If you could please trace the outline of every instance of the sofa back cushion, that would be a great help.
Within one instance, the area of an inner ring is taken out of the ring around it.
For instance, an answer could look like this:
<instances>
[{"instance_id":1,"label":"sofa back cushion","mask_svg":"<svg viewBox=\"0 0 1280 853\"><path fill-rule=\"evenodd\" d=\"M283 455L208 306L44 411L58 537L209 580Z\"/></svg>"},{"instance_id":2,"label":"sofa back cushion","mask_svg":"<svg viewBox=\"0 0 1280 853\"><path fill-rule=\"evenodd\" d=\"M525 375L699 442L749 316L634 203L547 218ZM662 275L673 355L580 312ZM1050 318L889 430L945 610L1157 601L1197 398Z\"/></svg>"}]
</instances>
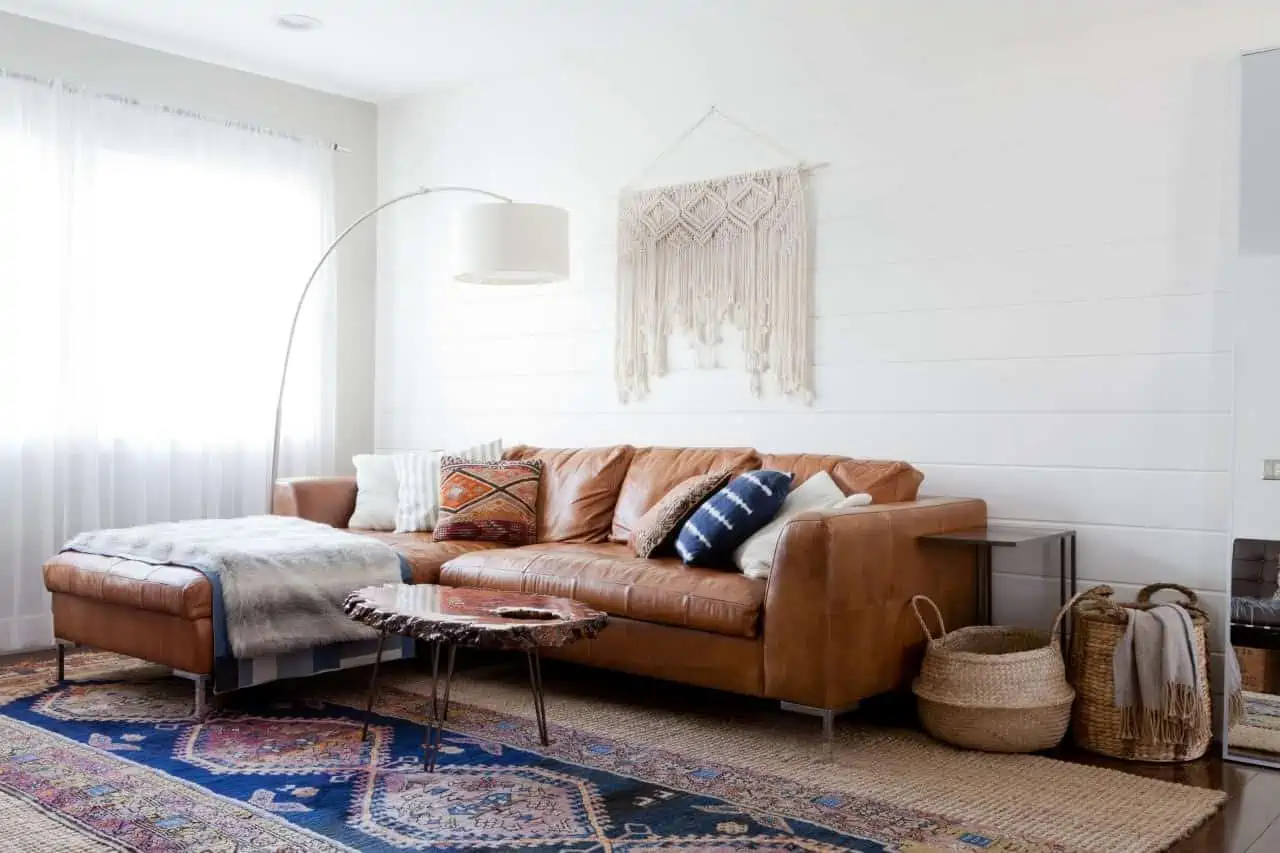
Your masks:
<instances>
[{"instance_id":1,"label":"sofa back cushion","mask_svg":"<svg viewBox=\"0 0 1280 853\"><path fill-rule=\"evenodd\" d=\"M863 460L835 455L807 454L763 454L761 458L761 468L792 472L795 476L793 488L821 471L827 471L846 495L859 492L870 494L876 504L915 500L924 475L908 463L899 461Z\"/></svg>"},{"instance_id":2,"label":"sofa back cushion","mask_svg":"<svg viewBox=\"0 0 1280 853\"><path fill-rule=\"evenodd\" d=\"M761 467L759 456L753 448L698 448L644 447L636 448L619 493L613 515L610 537L612 541L627 543L638 520L674 487L690 477L724 469L734 475Z\"/></svg>"},{"instance_id":3,"label":"sofa back cushion","mask_svg":"<svg viewBox=\"0 0 1280 853\"><path fill-rule=\"evenodd\" d=\"M543 470L538 502L538 542L598 543L608 541L617 498L635 449L629 445L592 448L551 449L520 445L506 450L504 458L510 460L539 460Z\"/></svg>"}]
</instances>

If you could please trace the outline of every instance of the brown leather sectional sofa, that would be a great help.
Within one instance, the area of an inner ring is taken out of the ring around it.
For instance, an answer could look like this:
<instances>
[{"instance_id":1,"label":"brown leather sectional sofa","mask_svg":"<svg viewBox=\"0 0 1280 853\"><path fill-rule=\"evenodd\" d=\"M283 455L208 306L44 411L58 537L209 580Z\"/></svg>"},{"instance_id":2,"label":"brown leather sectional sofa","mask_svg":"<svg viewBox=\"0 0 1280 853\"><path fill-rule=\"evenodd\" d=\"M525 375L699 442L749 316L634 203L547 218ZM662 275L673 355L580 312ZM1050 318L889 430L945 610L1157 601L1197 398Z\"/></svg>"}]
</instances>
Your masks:
<instances>
[{"instance_id":1,"label":"brown leather sectional sofa","mask_svg":"<svg viewBox=\"0 0 1280 853\"><path fill-rule=\"evenodd\" d=\"M921 543L920 535L984 525L987 509L980 499L916 498L922 475L907 463L857 460L837 456L760 454L749 448L638 448L540 449L520 446L507 451L508 458L539 458L545 465L539 501L539 543L515 549L486 543L432 541L431 534L368 533L395 546L411 563L414 581L569 596L609 613L612 621L599 638L554 651L555 656L595 666L769 698L830 716L863 698L903 686L913 674L923 637L907 605L912 594L927 594L939 603L950 628L973 623L976 609L974 563L967 550ZM846 493L869 492L876 502L868 507L799 515L784 531L769 580L750 579L735 571L685 567L676 558L637 559L625 541L638 518L671 488L689 476L717 469L771 468L794 472L796 485L819 471L827 471ZM198 675L213 671L209 582L197 571L169 566L158 567L79 554L63 554L45 566L45 583L52 592L55 635L61 639L132 655ZM356 490L354 477L285 480L277 485L274 511L344 527L353 510Z\"/></svg>"}]
</instances>

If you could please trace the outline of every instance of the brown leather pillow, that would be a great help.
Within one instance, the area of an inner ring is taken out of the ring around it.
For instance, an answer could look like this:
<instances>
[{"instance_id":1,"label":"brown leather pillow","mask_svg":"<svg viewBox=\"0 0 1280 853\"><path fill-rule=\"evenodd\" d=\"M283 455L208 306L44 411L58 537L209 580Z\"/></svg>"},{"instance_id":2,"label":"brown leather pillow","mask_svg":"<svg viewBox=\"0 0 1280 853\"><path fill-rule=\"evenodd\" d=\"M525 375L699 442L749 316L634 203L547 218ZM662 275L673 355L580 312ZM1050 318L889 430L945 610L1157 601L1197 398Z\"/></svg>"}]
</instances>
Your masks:
<instances>
[{"instance_id":1,"label":"brown leather pillow","mask_svg":"<svg viewBox=\"0 0 1280 853\"><path fill-rule=\"evenodd\" d=\"M656 504L640 517L632 534L631 543L637 557L648 558L661 551L663 547L670 548L681 525L706 499L724 486L732 475L730 471L718 471L687 478L673 488Z\"/></svg>"}]
</instances>

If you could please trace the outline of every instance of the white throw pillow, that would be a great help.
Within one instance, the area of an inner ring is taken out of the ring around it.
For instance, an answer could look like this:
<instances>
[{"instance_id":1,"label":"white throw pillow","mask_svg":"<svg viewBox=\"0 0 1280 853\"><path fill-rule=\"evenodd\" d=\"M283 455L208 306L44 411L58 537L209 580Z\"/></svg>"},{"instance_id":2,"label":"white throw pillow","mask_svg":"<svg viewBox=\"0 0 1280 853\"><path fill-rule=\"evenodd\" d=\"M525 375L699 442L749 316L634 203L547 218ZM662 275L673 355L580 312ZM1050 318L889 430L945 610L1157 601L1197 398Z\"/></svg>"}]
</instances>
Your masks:
<instances>
[{"instance_id":1,"label":"white throw pillow","mask_svg":"<svg viewBox=\"0 0 1280 853\"><path fill-rule=\"evenodd\" d=\"M873 500L872 495L865 493L854 493L833 504L829 509L841 509L864 506L872 504Z\"/></svg>"},{"instance_id":2,"label":"white throw pillow","mask_svg":"<svg viewBox=\"0 0 1280 853\"><path fill-rule=\"evenodd\" d=\"M427 531L433 529L438 517L440 485L440 462L443 455L458 456L472 461L485 462L499 461L502 456L502 441L497 440L458 451L438 451L396 454L393 458L398 484L398 496L394 528L397 533Z\"/></svg>"},{"instance_id":3,"label":"white throw pillow","mask_svg":"<svg viewBox=\"0 0 1280 853\"><path fill-rule=\"evenodd\" d=\"M771 571L775 551L787 523L798 514L811 510L863 505L872 501L869 495L856 494L846 497L827 472L820 472L793 489L789 494L774 519L744 542L734 553L734 563L746 576L754 578L767 578Z\"/></svg>"},{"instance_id":4,"label":"white throw pillow","mask_svg":"<svg viewBox=\"0 0 1280 853\"><path fill-rule=\"evenodd\" d=\"M392 455L361 454L353 457L356 473L357 492L355 509L348 523L351 528L378 530L393 530L396 525L396 515L398 503L398 480Z\"/></svg>"}]
</instances>

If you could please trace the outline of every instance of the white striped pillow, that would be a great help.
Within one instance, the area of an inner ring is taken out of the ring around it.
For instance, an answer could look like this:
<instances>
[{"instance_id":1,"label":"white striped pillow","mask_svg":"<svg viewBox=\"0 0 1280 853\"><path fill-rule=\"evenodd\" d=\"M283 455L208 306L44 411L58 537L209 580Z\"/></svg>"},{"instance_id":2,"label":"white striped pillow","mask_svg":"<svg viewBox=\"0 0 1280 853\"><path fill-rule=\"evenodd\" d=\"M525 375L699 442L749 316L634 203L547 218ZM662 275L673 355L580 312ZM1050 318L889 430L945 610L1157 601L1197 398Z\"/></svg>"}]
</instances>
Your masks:
<instances>
[{"instance_id":1,"label":"white striped pillow","mask_svg":"<svg viewBox=\"0 0 1280 853\"><path fill-rule=\"evenodd\" d=\"M503 447L500 439L457 451L434 451L396 454L393 458L398 482L398 489L395 528L396 533L428 531L433 529L438 519L441 472L440 467L441 457L445 455L461 457L471 461L494 462L501 460Z\"/></svg>"}]
</instances>

